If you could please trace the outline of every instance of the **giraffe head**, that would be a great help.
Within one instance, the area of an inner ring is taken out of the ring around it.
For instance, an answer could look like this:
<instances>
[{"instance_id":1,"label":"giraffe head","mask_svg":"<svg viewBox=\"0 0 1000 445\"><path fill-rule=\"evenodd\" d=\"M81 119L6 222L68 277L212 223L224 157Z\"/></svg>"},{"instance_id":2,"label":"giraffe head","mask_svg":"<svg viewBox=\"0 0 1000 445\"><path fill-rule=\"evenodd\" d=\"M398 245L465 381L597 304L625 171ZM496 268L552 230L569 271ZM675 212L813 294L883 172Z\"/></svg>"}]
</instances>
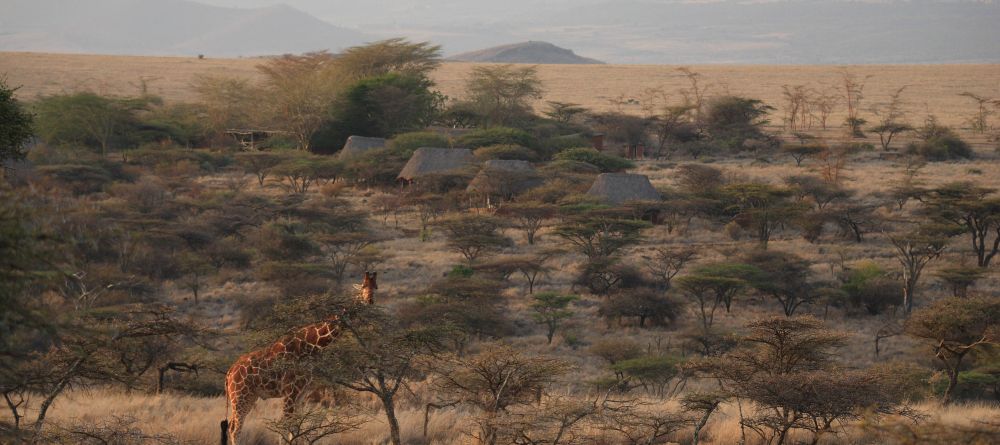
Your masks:
<instances>
[{"instance_id":1,"label":"giraffe head","mask_svg":"<svg viewBox=\"0 0 1000 445\"><path fill-rule=\"evenodd\" d=\"M363 281L361 287L359 297L362 303L371 305L374 304L374 292L377 288L377 272L365 272Z\"/></svg>"}]
</instances>

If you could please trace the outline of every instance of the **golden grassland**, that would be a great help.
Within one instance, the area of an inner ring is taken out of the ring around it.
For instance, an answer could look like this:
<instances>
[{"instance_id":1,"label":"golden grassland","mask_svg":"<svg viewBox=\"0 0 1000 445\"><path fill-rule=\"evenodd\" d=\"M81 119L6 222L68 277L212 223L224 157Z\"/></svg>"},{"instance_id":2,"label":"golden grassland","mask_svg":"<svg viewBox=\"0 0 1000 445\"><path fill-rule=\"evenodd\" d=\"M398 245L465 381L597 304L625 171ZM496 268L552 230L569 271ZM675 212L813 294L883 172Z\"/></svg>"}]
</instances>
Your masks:
<instances>
[{"instance_id":1,"label":"golden grassland","mask_svg":"<svg viewBox=\"0 0 1000 445\"><path fill-rule=\"evenodd\" d=\"M192 101L196 99L191 83L197 75L219 75L252 78L259 76L255 67L266 60L259 58L226 59L179 57L149 57L0 52L0 75L6 75L10 84L21 87L20 96L27 99L37 96L87 89L104 94L130 95L139 93L144 80L149 91L171 101ZM861 79L868 78L863 107L888 100L888 95L905 85L906 112L918 123L928 114L936 114L945 125L962 126L974 109L974 103L958 94L966 91L989 97L1000 97L1000 65L852 65L849 70ZM680 101L678 90L688 86L686 79L672 65L538 65L538 73L545 86L544 101L573 102L598 111L617 109L610 101L620 97L641 102L647 89L658 88L672 95L672 100ZM841 79L839 66L783 65L695 65L689 67L701 74L709 95L736 94L760 99L774 106L781 105L782 85L807 85L824 94L835 94ZM461 97L467 75L478 64L468 63L444 63L432 76L444 94L455 99ZM622 106L625 112L641 113L641 103ZM831 122L840 123L844 116L840 110L831 117Z\"/></svg>"}]
</instances>

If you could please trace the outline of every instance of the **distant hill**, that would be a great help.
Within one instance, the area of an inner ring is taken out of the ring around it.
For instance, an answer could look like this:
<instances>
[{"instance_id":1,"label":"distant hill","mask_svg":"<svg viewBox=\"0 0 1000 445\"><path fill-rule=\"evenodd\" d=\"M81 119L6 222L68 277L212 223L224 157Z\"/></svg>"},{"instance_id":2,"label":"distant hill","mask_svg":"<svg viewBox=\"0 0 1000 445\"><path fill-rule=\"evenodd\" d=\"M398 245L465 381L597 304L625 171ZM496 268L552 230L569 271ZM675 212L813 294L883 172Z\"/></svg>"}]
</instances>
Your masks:
<instances>
[{"instance_id":1,"label":"distant hill","mask_svg":"<svg viewBox=\"0 0 1000 445\"><path fill-rule=\"evenodd\" d=\"M507 63L550 64L603 64L604 62L594 59L583 57L576 54L571 50L559 47L551 43L536 41L530 41L521 43L499 46L491 48L459 54L449 58L449 60L472 62Z\"/></svg>"},{"instance_id":2,"label":"distant hill","mask_svg":"<svg viewBox=\"0 0 1000 445\"><path fill-rule=\"evenodd\" d=\"M325 49L335 51L373 39L359 32L335 26L289 6L276 6L247 9L210 6L186 0L92 0L84 1L46 0L0 0L0 50L143 55L189 55L202 54L218 57L249 56L305 52Z\"/></svg>"}]
</instances>

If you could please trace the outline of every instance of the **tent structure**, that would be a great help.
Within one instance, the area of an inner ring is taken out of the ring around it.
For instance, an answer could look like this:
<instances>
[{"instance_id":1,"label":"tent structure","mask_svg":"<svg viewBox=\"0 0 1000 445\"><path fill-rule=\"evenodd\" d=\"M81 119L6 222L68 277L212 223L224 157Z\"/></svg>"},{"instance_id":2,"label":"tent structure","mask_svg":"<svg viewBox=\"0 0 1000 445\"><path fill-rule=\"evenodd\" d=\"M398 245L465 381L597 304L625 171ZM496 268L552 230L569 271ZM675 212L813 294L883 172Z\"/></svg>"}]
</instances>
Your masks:
<instances>
[{"instance_id":1,"label":"tent structure","mask_svg":"<svg viewBox=\"0 0 1000 445\"><path fill-rule=\"evenodd\" d=\"M382 138L378 138L358 136L350 136L341 150L338 154L338 158L345 159L360 155L370 150L375 150L384 148L386 145L386 139Z\"/></svg>"},{"instance_id":2,"label":"tent structure","mask_svg":"<svg viewBox=\"0 0 1000 445\"><path fill-rule=\"evenodd\" d=\"M650 182L647 176L635 174L615 173L605 173L598 176L587 194L598 198L608 204L619 205L632 201L661 201L662 197Z\"/></svg>"},{"instance_id":3,"label":"tent structure","mask_svg":"<svg viewBox=\"0 0 1000 445\"><path fill-rule=\"evenodd\" d=\"M398 175L398 180L413 181L423 176L438 174L456 173L473 168L475 164L475 159L471 151L466 149L422 147L416 150Z\"/></svg>"},{"instance_id":4,"label":"tent structure","mask_svg":"<svg viewBox=\"0 0 1000 445\"><path fill-rule=\"evenodd\" d=\"M537 173L534 168L529 162L521 160L490 160L485 162L483 167L470 183L467 191L485 196L488 203L491 197L498 197L502 199L509 199L518 194L542 184L543 180Z\"/></svg>"}]
</instances>

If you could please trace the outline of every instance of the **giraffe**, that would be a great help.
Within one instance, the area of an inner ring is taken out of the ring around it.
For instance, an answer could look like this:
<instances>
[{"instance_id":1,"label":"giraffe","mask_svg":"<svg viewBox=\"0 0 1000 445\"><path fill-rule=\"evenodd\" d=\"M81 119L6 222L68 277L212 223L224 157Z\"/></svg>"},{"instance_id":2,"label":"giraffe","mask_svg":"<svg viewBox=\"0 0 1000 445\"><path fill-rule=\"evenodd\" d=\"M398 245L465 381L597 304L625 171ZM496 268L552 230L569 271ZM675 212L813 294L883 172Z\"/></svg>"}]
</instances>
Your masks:
<instances>
[{"instance_id":1,"label":"giraffe","mask_svg":"<svg viewBox=\"0 0 1000 445\"><path fill-rule=\"evenodd\" d=\"M236 445L239 433L248 414L259 399L283 397L283 414L290 414L311 380L310 376L282 367L283 360L301 360L317 353L341 335L341 314L334 314L320 322L299 328L267 347L244 354L235 361L226 374L227 418L221 422L222 435L220 443ZM362 284L354 286L357 291L357 299L364 304L374 304L374 292L377 288L377 272L365 272Z\"/></svg>"}]
</instances>

